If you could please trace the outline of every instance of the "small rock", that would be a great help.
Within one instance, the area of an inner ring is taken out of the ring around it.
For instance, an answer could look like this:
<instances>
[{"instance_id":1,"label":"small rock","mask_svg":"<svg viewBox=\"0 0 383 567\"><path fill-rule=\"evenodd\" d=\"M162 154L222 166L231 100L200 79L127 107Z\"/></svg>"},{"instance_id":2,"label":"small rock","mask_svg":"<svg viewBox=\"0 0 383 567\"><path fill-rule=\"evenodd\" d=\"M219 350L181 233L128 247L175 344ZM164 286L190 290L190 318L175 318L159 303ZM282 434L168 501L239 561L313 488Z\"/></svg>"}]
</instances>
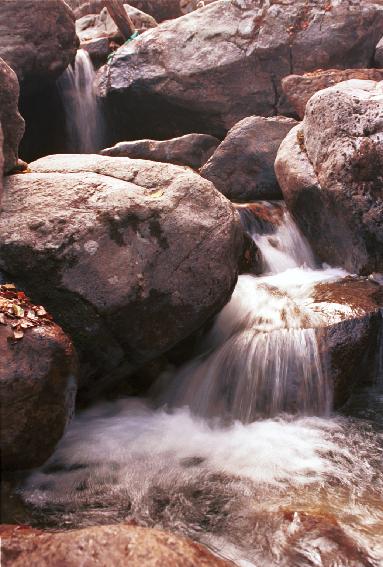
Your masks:
<instances>
[{"instance_id":1,"label":"small rock","mask_svg":"<svg viewBox=\"0 0 383 567\"><path fill-rule=\"evenodd\" d=\"M120 157L128 157L136 159L143 159L188 166L198 170L207 161L219 144L219 140L212 136L203 134L188 134L181 137L163 141L151 140L140 140L128 142L119 142L115 146L100 151L101 155Z\"/></svg>"}]
</instances>

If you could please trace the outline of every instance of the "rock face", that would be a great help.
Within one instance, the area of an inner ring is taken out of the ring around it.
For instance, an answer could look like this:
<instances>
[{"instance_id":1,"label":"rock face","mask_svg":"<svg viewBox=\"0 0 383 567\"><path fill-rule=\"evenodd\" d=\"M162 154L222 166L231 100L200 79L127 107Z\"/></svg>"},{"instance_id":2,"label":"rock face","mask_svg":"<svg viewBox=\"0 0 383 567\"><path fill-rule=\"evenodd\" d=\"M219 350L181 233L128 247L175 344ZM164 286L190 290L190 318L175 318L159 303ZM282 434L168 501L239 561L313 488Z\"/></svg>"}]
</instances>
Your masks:
<instances>
[{"instance_id":1,"label":"rock face","mask_svg":"<svg viewBox=\"0 0 383 567\"><path fill-rule=\"evenodd\" d=\"M276 174L288 207L319 258L332 265L342 266L352 273L366 274L383 270L383 108L383 83L353 80L345 82L316 93L307 104L305 118L302 124L292 129L280 146L275 165Z\"/></svg>"},{"instance_id":2,"label":"rock face","mask_svg":"<svg viewBox=\"0 0 383 567\"><path fill-rule=\"evenodd\" d=\"M31 90L39 90L42 85L48 81L54 81L64 70L73 59L77 48L74 14L63 0L6 0L0 3L0 55L16 73L22 87Z\"/></svg>"},{"instance_id":3,"label":"rock face","mask_svg":"<svg viewBox=\"0 0 383 567\"><path fill-rule=\"evenodd\" d=\"M376 47L375 54L375 59L374 57L375 62L378 66L383 67L383 36L378 43Z\"/></svg>"},{"instance_id":4,"label":"rock face","mask_svg":"<svg viewBox=\"0 0 383 567\"><path fill-rule=\"evenodd\" d=\"M21 139L24 133L24 121L18 110L19 86L17 77L13 70L0 58L0 122L2 126L3 134L4 174L11 170L16 166L18 158L18 147ZM1 191L0 193L0 204L1 202Z\"/></svg>"},{"instance_id":5,"label":"rock face","mask_svg":"<svg viewBox=\"0 0 383 567\"><path fill-rule=\"evenodd\" d=\"M378 366L377 355L383 329L383 287L376 283L365 278L355 277L348 277L337 281L318 284L314 289L313 295L314 303L309 306L321 314L326 324L320 328L318 335L324 364L331 379L334 396L334 407L339 407L348 400L355 385L372 383L377 379Z\"/></svg>"},{"instance_id":6,"label":"rock face","mask_svg":"<svg viewBox=\"0 0 383 567\"><path fill-rule=\"evenodd\" d=\"M136 158L188 166L198 170L207 161L219 144L219 140L212 136L201 134L189 134L184 136L165 141L149 140L140 140L129 142L121 142L112 147L101 151L100 154L109 156Z\"/></svg>"},{"instance_id":7,"label":"rock face","mask_svg":"<svg viewBox=\"0 0 383 567\"><path fill-rule=\"evenodd\" d=\"M23 567L27 564L45 567L56 565L64 565L68 567L76 567L80 564L86 567L103 567L107 565L137 567L157 567L161 566L172 567L229 567L230 563L213 555L201 545L189 539L159 530L134 526L126 524L98 526L72 531L53 533L44 532L30 528L3 525L0 532L3 544L3 557L4 567Z\"/></svg>"},{"instance_id":8,"label":"rock face","mask_svg":"<svg viewBox=\"0 0 383 567\"><path fill-rule=\"evenodd\" d=\"M46 306L73 339L81 357L83 377L109 375L121 368L125 376L130 368L162 353L195 330L219 310L229 298L236 281L238 259L242 252L243 234L238 215L227 200L207 181L188 169L162 163L90 155L50 156L30 164L31 173L13 176L6 181L6 196L0 221L0 268L10 273L15 280L28 282L28 291Z\"/></svg>"},{"instance_id":9,"label":"rock face","mask_svg":"<svg viewBox=\"0 0 383 567\"><path fill-rule=\"evenodd\" d=\"M167 22L120 49L100 75L99 90L107 105L116 140L125 139L129 132L132 140L144 137L165 138L196 131L223 137L226 131L244 117L252 115L270 116L285 110L280 81L285 76L321 68L348 67L367 67L371 61L383 24L383 6L368 0L364 2L315 0L307 4L306 0L267 2L248 0L220 0L180 18Z\"/></svg>"},{"instance_id":10,"label":"rock face","mask_svg":"<svg viewBox=\"0 0 383 567\"><path fill-rule=\"evenodd\" d=\"M41 307L32 305L22 292L7 291L5 286L0 286L0 377L1 417L1 469L25 469L41 465L50 456L61 437L73 411L76 388L74 351L70 340L57 325L41 314L46 312ZM18 327L12 327L15 323L19 323Z\"/></svg>"},{"instance_id":11,"label":"rock face","mask_svg":"<svg viewBox=\"0 0 383 567\"><path fill-rule=\"evenodd\" d=\"M199 9L217 0L180 0L180 7L182 14L186 14L191 12L197 9Z\"/></svg>"},{"instance_id":12,"label":"rock face","mask_svg":"<svg viewBox=\"0 0 383 567\"><path fill-rule=\"evenodd\" d=\"M288 100L294 108L300 118L304 118L305 108L308 100L317 92L341 82L352 79L370 80L379 81L383 80L383 69L349 69L343 70L331 69L329 70L321 70L301 75L289 75L282 80L282 88Z\"/></svg>"},{"instance_id":13,"label":"rock face","mask_svg":"<svg viewBox=\"0 0 383 567\"><path fill-rule=\"evenodd\" d=\"M1 204L3 192L3 185L4 165L3 143L4 141L2 127L0 121L0 211L1 209Z\"/></svg>"},{"instance_id":14,"label":"rock face","mask_svg":"<svg viewBox=\"0 0 383 567\"><path fill-rule=\"evenodd\" d=\"M281 192L274 171L274 162L280 144L290 130L298 123L294 119L282 117L268 118L252 116L242 120L233 127L213 155L201 170L201 175L212 182L225 196L234 201L245 201L261 199L281 199Z\"/></svg>"}]
</instances>

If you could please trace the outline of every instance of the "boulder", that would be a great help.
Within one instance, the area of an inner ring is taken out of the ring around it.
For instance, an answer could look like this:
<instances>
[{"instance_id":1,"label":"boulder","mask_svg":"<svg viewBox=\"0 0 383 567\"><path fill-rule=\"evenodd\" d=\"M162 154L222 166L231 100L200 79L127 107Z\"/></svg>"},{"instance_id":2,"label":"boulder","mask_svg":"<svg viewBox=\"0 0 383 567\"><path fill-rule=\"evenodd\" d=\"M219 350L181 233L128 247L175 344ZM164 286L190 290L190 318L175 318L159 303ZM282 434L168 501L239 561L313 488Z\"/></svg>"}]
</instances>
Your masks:
<instances>
[{"instance_id":1,"label":"boulder","mask_svg":"<svg viewBox=\"0 0 383 567\"><path fill-rule=\"evenodd\" d=\"M106 7L98 14L92 14L86 15L76 21L76 31L80 41L80 47L88 51L94 64L99 66L106 62L108 55L115 49L125 42L124 38L111 17ZM157 23L153 17L127 4L124 4L125 10L129 15L137 31L141 34L148 29L157 26Z\"/></svg>"},{"instance_id":2,"label":"boulder","mask_svg":"<svg viewBox=\"0 0 383 567\"><path fill-rule=\"evenodd\" d=\"M83 379L115 374L126 376L130 370L162 353L200 327L228 301L237 279L238 259L243 249L243 234L238 215L229 202L208 182L188 168L148 161L92 155L47 156L29 165L31 173L13 176L6 181L6 197L3 203L4 210L0 217L0 268L10 273L15 280L26 282L28 290L38 301L46 306L73 339L80 355Z\"/></svg>"},{"instance_id":3,"label":"boulder","mask_svg":"<svg viewBox=\"0 0 383 567\"><path fill-rule=\"evenodd\" d=\"M3 134L3 146L2 146L4 158L4 174L13 169L17 165L18 157L18 147L21 139L24 133L24 121L18 110L19 86L17 77L13 70L0 58L0 122L2 126ZM1 191L0 193L0 204L1 202Z\"/></svg>"},{"instance_id":4,"label":"boulder","mask_svg":"<svg viewBox=\"0 0 383 567\"><path fill-rule=\"evenodd\" d=\"M352 273L366 274L383 270L383 137L383 82L351 80L316 93L307 104L305 118L302 124L292 129L280 146L275 164L277 177L288 207L319 258L332 265L342 266Z\"/></svg>"},{"instance_id":5,"label":"boulder","mask_svg":"<svg viewBox=\"0 0 383 567\"><path fill-rule=\"evenodd\" d=\"M0 371L1 427L2 432L0 446L2 469L25 469L41 465L52 453L57 443L62 436L73 411L76 388L74 351L71 342L58 325L53 322L43 307L32 304L23 292L17 292L12 284L0 285Z\"/></svg>"},{"instance_id":6,"label":"boulder","mask_svg":"<svg viewBox=\"0 0 383 567\"><path fill-rule=\"evenodd\" d=\"M203 166L216 149L219 144L219 140L212 136L203 134L190 134L180 137L164 141L150 140L139 140L128 142L120 142L110 148L105 149L100 152L103 155L119 157L126 157L150 160L188 166L194 169L198 169Z\"/></svg>"},{"instance_id":7,"label":"boulder","mask_svg":"<svg viewBox=\"0 0 383 567\"><path fill-rule=\"evenodd\" d=\"M16 73L22 87L31 90L39 90L44 83L54 81L65 69L74 58L77 46L74 15L64 0L6 0L0 3L0 55Z\"/></svg>"},{"instance_id":8,"label":"boulder","mask_svg":"<svg viewBox=\"0 0 383 567\"><path fill-rule=\"evenodd\" d=\"M383 69L347 69L343 70L333 69L327 70L320 70L300 75L290 75L282 79L282 88L288 100L291 104L300 118L304 117L306 104L311 97L317 92L341 82L352 79L370 80L379 81L383 80Z\"/></svg>"},{"instance_id":9,"label":"boulder","mask_svg":"<svg viewBox=\"0 0 383 567\"><path fill-rule=\"evenodd\" d=\"M280 144L287 134L297 123L294 119L279 116L270 118L251 116L242 120L233 127L208 161L201 170L200 174L214 184L216 188L233 201L248 201L260 199L280 199L282 195L274 171L274 162Z\"/></svg>"},{"instance_id":10,"label":"boulder","mask_svg":"<svg viewBox=\"0 0 383 567\"><path fill-rule=\"evenodd\" d=\"M187 538L160 530L126 524L97 526L71 531L51 533L22 526L3 525L0 529L4 567L23 567L27 565L39 565L39 567L50 567L54 565L64 565L68 567L76 567L80 564L84 567L103 567L107 565L137 567L212 567L229 567L231 563L215 556L203 546Z\"/></svg>"},{"instance_id":11,"label":"boulder","mask_svg":"<svg viewBox=\"0 0 383 567\"><path fill-rule=\"evenodd\" d=\"M312 293L312 301L310 307L321 319L318 335L321 354L326 373L331 379L332 389L334 393L333 403L336 408L342 406L349 398L355 386L374 384L378 378L379 364L377 359L383 328L383 286L366 278L349 276L339 280L316 284Z\"/></svg>"},{"instance_id":12,"label":"boulder","mask_svg":"<svg viewBox=\"0 0 383 567\"><path fill-rule=\"evenodd\" d=\"M180 8L180 0L130 0L129 5L138 9L152 16L156 21L161 22L164 20L178 17L182 15ZM68 5L71 7L77 20L86 15L99 13L101 9L105 7L106 3L106 0L66 0Z\"/></svg>"},{"instance_id":13,"label":"boulder","mask_svg":"<svg viewBox=\"0 0 383 567\"><path fill-rule=\"evenodd\" d=\"M281 79L285 76L321 68L361 68L370 65L383 24L383 6L368 0L362 3L345 0L338 2L315 0L309 3L305 0L266 2L259 0L219 0L182 17L165 23L118 50L110 63L104 67L99 77L99 93L106 103L114 142L123 139L155 138L163 139L191 132L208 133L222 138L229 129L240 120L251 115L269 116L293 111L282 99Z\"/></svg>"},{"instance_id":14,"label":"boulder","mask_svg":"<svg viewBox=\"0 0 383 567\"><path fill-rule=\"evenodd\" d=\"M378 43L376 47L374 60L377 65L378 66L383 67L383 36Z\"/></svg>"},{"instance_id":15,"label":"boulder","mask_svg":"<svg viewBox=\"0 0 383 567\"><path fill-rule=\"evenodd\" d=\"M183 15L191 12L197 9L199 9L217 0L180 0L180 9Z\"/></svg>"},{"instance_id":16,"label":"boulder","mask_svg":"<svg viewBox=\"0 0 383 567\"><path fill-rule=\"evenodd\" d=\"M106 37L110 39L118 40L123 43L124 39L114 21L109 14L107 8L103 8L99 14L92 14L84 16L76 21L76 32L79 38L81 46L87 41ZM156 27L157 23L153 17L125 3L124 5L125 10L130 17L136 29L141 33L152 27Z\"/></svg>"}]
</instances>

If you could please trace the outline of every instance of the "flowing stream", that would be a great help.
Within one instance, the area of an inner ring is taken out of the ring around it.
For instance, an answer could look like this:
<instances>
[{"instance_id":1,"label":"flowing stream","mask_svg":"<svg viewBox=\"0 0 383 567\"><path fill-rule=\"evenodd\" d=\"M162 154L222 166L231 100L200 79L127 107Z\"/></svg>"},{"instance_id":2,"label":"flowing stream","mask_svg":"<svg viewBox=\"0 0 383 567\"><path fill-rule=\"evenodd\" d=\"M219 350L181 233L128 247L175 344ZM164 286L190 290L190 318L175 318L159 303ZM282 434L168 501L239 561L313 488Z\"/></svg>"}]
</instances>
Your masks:
<instances>
[{"instance_id":1,"label":"flowing stream","mask_svg":"<svg viewBox=\"0 0 383 567\"><path fill-rule=\"evenodd\" d=\"M222 310L191 360L163 375L147 399L127 398L99 405L79 414L47 463L24 479L18 493L34 524L58 528L127 521L169 529L189 536L243 567L365 567L378 567L383 564L383 477L382 473L383 387L378 368L376 386L358 391L341 414L332 414L330 381L322 367L315 332L321 317L310 308L310 295L316 282L338 279L347 275L341 269L317 268L311 251L282 204L264 204L269 214L263 222L253 216L249 207L239 211L244 224L263 253L265 272L261 277L241 275L230 302Z\"/></svg>"},{"instance_id":2,"label":"flowing stream","mask_svg":"<svg viewBox=\"0 0 383 567\"><path fill-rule=\"evenodd\" d=\"M85 50L79 49L76 54L74 65L69 66L64 72L58 80L58 86L65 110L66 125L69 149L71 153L93 153L102 149L103 143L103 121L102 116L94 87L95 71L89 55Z\"/></svg>"}]
</instances>

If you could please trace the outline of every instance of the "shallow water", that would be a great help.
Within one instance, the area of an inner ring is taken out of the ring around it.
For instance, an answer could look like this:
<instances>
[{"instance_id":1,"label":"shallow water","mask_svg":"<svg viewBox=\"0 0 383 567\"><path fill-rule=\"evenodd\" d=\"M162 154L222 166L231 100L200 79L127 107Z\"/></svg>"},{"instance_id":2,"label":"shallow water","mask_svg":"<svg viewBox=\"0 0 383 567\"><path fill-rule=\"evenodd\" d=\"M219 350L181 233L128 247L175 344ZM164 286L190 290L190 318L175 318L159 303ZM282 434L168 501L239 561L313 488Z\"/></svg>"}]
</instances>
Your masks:
<instances>
[{"instance_id":1,"label":"shallow water","mask_svg":"<svg viewBox=\"0 0 383 567\"><path fill-rule=\"evenodd\" d=\"M261 277L241 276L232 297L201 342L198 355L162 380L148 399L123 399L91 408L76 417L49 462L20 481L17 491L11 495L10 520L24 518L36 526L59 529L127 521L168 529L198 540L242 567L380 567L383 563L383 343L374 386L355 391L353 397L338 415L331 413L331 392L319 358L315 332L321 315L311 308L314 283L342 278L347 274L340 269L319 269L309 256L297 228L293 225L293 237L273 242L271 256L267 246L262 247L269 273ZM291 219L285 218L277 231L291 233ZM252 231L255 241L264 235L262 227Z\"/></svg>"}]
</instances>

